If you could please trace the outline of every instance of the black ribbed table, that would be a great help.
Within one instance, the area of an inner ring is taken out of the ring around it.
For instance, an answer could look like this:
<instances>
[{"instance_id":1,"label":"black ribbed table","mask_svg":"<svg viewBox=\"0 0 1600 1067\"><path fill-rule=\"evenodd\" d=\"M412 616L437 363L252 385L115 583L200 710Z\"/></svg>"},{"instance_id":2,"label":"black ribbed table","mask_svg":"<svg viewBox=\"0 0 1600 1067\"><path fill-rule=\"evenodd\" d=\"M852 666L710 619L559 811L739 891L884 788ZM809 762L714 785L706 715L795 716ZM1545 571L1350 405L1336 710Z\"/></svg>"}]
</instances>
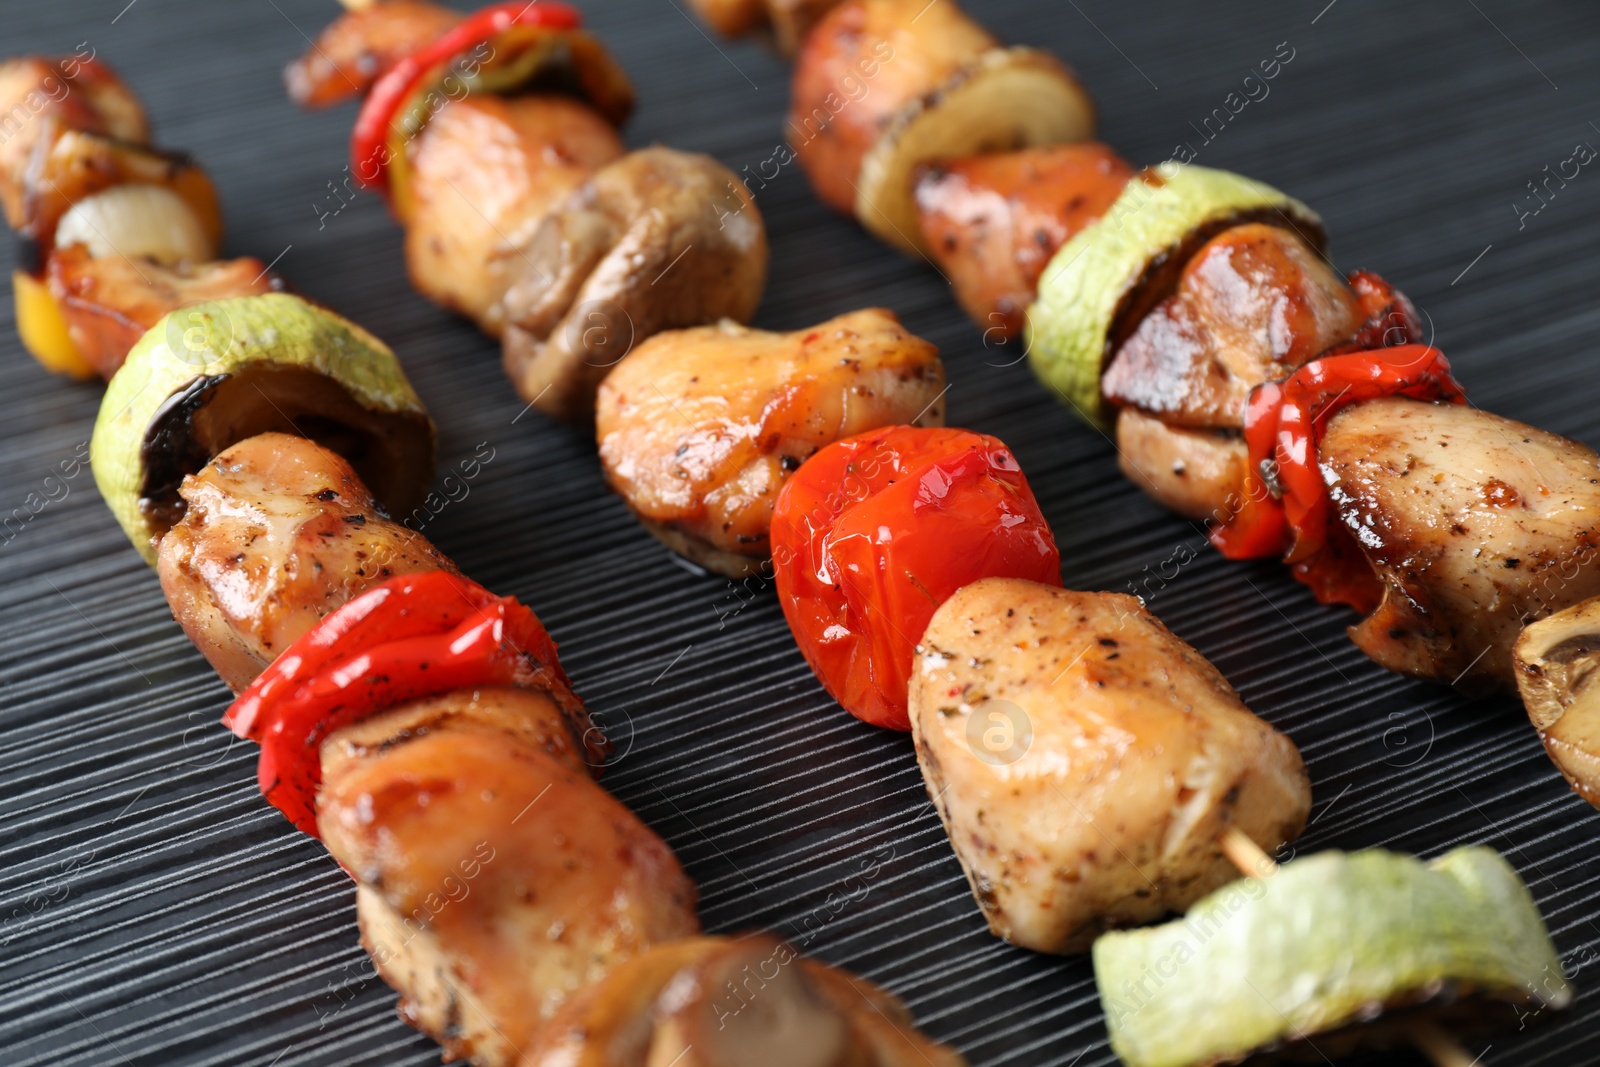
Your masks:
<instances>
[{"instance_id":1,"label":"black ribbed table","mask_svg":"<svg viewBox=\"0 0 1600 1067\"><path fill-rule=\"evenodd\" d=\"M330 0L97 0L7 5L2 50L68 53L85 41L141 93L163 144L193 151L216 177L228 214L227 252L273 259L301 291L366 325L395 346L441 427L441 474L483 448L494 457L425 530L478 581L533 604L557 639L578 688L626 750L606 783L670 841L700 885L709 930L771 927L901 993L927 1029L983 1065L1110 1064L1088 960L1040 958L987 935L920 783L909 741L856 723L824 696L794 647L770 590L752 594L678 566L602 487L591 442L524 409L501 375L495 344L414 294L405 280L398 233L375 198L339 201L352 109L305 115L285 100L277 72L338 10ZM171 620L156 583L100 504L89 473L47 482L87 439L101 390L48 377L21 353L7 300L0 302L0 519L0 563L0 1041L7 1064L426 1064L438 1049L402 1025L356 943L351 885L335 864L256 796L253 751L216 725L229 696ZM1051 48L1076 67L1101 105L1103 136L1131 158L1154 163L1188 142L1198 163L1243 171L1295 194L1324 213L1340 269L1376 268L1414 298L1480 406L1600 444L1600 384L1592 368L1600 313L1600 174L1591 167L1538 201L1528 189L1586 142L1600 146L1600 14L1585 0L1160 4L996 0L973 9L1001 37ZM818 205L792 164L758 192L773 242L772 280L757 324L792 329L871 302L891 307L946 355L951 422L1002 435L1018 454L1058 535L1069 586L1144 591L1154 611L1217 664L1255 710L1293 736L1309 764L1317 806L1300 850L1387 846L1431 855L1469 841L1500 848L1527 880L1582 991L1576 1009L1550 1027L1497 1037L1482 1063L1554 1066L1596 1062L1600 818L1561 783L1512 697L1476 702L1380 671L1343 638L1349 615L1319 606L1275 564L1232 565L1203 549L1197 529L1154 506L1117 473L1110 444L1050 400L1010 349L987 349L934 272L887 249ZM627 139L701 150L754 174L781 140L788 68L756 43L710 42L677 0L590 0L589 18L635 79L642 102ZM1233 114L1244 77L1276 53L1294 56L1258 97Z\"/></svg>"}]
</instances>

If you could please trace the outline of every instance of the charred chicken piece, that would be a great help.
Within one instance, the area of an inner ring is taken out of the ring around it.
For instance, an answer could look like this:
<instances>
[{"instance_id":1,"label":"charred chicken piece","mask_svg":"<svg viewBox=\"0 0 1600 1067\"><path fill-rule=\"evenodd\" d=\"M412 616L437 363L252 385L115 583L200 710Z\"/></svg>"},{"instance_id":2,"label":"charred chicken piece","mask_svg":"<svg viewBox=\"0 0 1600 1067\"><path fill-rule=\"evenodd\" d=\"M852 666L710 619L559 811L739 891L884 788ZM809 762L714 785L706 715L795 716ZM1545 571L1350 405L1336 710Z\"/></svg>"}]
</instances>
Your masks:
<instances>
[{"instance_id":1,"label":"charred chicken piece","mask_svg":"<svg viewBox=\"0 0 1600 1067\"><path fill-rule=\"evenodd\" d=\"M519 1060L519 1067L655 1067L672 1063L685 1067L936 1067L957 1067L964 1062L957 1053L920 1035L901 1002L871 983L814 960L801 958L791 946L767 934L731 939L705 937L664 944L615 968L606 978L569 1001L549 1025L536 1046Z\"/></svg>"},{"instance_id":2,"label":"charred chicken piece","mask_svg":"<svg viewBox=\"0 0 1600 1067\"><path fill-rule=\"evenodd\" d=\"M46 264L46 284L61 310L74 346L103 378L113 375L137 340L171 310L197 303L282 290L283 280L255 257L168 266L146 259L132 259L117 255L93 257L84 246L75 244L53 250Z\"/></svg>"},{"instance_id":3,"label":"charred chicken piece","mask_svg":"<svg viewBox=\"0 0 1600 1067\"><path fill-rule=\"evenodd\" d=\"M789 334L754 330L731 323L656 334L626 358L602 383L597 402L598 449L607 479L647 528L675 551L717 573L738 577L754 571L771 553L769 532L774 502L789 473L827 443L894 423L942 426L944 374L935 347L907 331L890 311L868 308Z\"/></svg>"},{"instance_id":4,"label":"charred chicken piece","mask_svg":"<svg viewBox=\"0 0 1600 1067\"><path fill-rule=\"evenodd\" d=\"M1365 317L1355 296L1321 256L1290 230L1263 223L1249 223L1226 230L1205 244L1184 267L1175 292L1141 320L1108 367L1102 387L1107 398L1120 405L1137 407L1178 426L1240 428L1250 391L1263 382L1283 379L1296 367L1353 336Z\"/></svg>"},{"instance_id":5,"label":"charred chicken piece","mask_svg":"<svg viewBox=\"0 0 1600 1067\"><path fill-rule=\"evenodd\" d=\"M357 910L365 944L384 980L401 992L400 1016L442 1043L448 1057L495 1065L511 1063L567 998L655 944L698 934L695 889L664 842L591 778L585 769L521 739L449 717L418 733L400 723L381 741L375 723L367 723L359 740L336 733L325 742L318 825L328 849L358 879Z\"/></svg>"},{"instance_id":6,"label":"charred chicken piece","mask_svg":"<svg viewBox=\"0 0 1600 1067\"><path fill-rule=\"evenodd\" d=\"M1083 951L1102 930L1150 921L1187 906L1238 875L1217 844L1222 831L1234 827L1269 851L1299 835L1310 807L1310 790L1303 763L1291 741L1251 714L1217 670L1127 595L1070 591L1016 579L985 579L964 587L939 608L922 637L910 690L911 721L925 781L993 933L1025 948L1060 953Z\"/></svg>"},{"instance_id":7,"label":"charred chicken piece","mask_svg":"<svg viewBox=\"0 0 1600 1067\"><path fill-rule=\"evenodd\" d=\"M1382 318L1401 297L1364 275L1360 291L1353 291L1298 234L1278 226L1250 223L1229 228L1202 246L1183 268L1174 292L1154 306L1117 350L1101 384L1106 399L1122 407L1115 428L1122 470L1163 505L1191 517L1226 522L1236 501L1247 458L1239 435L1250 391L1264 382L1281 379L1308 360L1358 336L1365 324ZM1369 347L1383 345L1382 331Z\"/></svg>"},{"instance_id":8,"label":"charred chicken piece","mask_svg":"<svg viewBox=\"0 0 1600 1067\"><path fill-rule=\"evenodd\" d=\"M325 28L305 54L285 68L284 77L289 96L301 106L324 107L358 97L399 60L427 45L462 20L463 14L451 8L418 0L382 0L349 11Z\"/></svg>"},{"instance_id":9,"label":"charred chicken piece","mask_svg":"<svg viewBox=\"0 0 1600 1067\"><path fill-rule=\"evenodd\" d=\"M925 166L915 186L922 238L931 256L951 282L964 309L990 335L1007 339L1021 334L1027 309L1035 298L1039 277L1057 250L1076 232L1102 217L1133 175L1133 168L1102 143L1083 143L977 156Z\"/></svg>"},{"instance_id":10,"label":"charred chicken piece","mask_svg":"<svg viewBox=\"0 0 1600 1067\"><path fill-rule=\"evenodd\" d=\"M612 124L581 101L562 96L533 95L516 97L474 96L451 102L436 113L411 147L410 176L411 217L407 221L405 253L412 282L425 296L474 319L482 329L498 338L504 330L506 290L521 266L518 251L546 213L603 166L623 156L623 146Z\"/></svg>"},{"instance_id":11,"label":"charred chicken piece","mask_svg":"<svg viewBox=\"0 0 1600 1067\"><path fill-rule=\"evenodd\" d=\"M1600 546L1600 456L1582 444L1475 408L1390 397L1353 404L1329 420L1319 448L1320 467L1339 518L1354 537L1384 588L1378 609L1349 632L1357 645L1380 664L1397 672L1477 689L1513 686L1512 649L1524 625L1600 593L1600 569L1592 565Z\"/></svg>"},{"instance_id":12,"label":"charred chicken piece","mask_svg":"<svg viewBox=\"0 0 1600 1067\"><path fill-rule=\"evenodd\" d=\"M105 135L130 144L145 144L149 135L148 123L139 101L110 69L92 58L27 56L0 62L0 129L7 135L0 143L0 204L12 229L23 230L27 222L28 168L41 143L69 128Z\"/></svg>"},{"instance_id":13,"label":"charred chicken piece","mask_svg":"<svg viewBox=\"0 0 1600 1067\"><path fill-rule=\"evenodd\" d=\"M520 248L501 254L513 284L506 295L505 369L525 401L567 420L587 420L593 416L595 392L604 376L638 343L660 331L728 319L745 322L755 311L766 279L767 245L763 223L749 193L732 173L709 157L656 147L636 151L603 168L541 221Z\"/></svg>"},{"instance_id":14,"label":"charred chicken piece","mask_svg":"<svg viewBox=\"0 0 1600 1067\"><path fill-rule=\"evenodd\" d=\"M455 567L422 536L385 518L346 460L303 438L270 432L249 438L222 452L197 475L186 477L180 493L188 506L183 519L160 540L158 570L165 596L185 633L234 691L242 689L285 648L328 613L368 587L397 574Z\"/></svg>"}]
</instances>

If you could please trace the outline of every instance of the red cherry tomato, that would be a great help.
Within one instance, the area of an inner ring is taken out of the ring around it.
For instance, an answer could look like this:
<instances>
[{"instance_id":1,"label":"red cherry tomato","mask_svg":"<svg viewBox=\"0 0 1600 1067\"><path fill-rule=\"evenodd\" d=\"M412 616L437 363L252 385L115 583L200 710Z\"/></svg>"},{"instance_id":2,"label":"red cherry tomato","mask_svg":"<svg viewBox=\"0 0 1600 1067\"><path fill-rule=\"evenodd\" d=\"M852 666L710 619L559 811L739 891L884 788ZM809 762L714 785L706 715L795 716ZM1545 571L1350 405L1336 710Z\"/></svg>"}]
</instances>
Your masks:
<instances>
[{"instance_id":1,"label":"red cherry tomato","mask_svg":"<svg viewBox=\"0 0 1600 1067\"><path fill-rule=\"evenodd\" d=\"M899 426L876 430L831 444L804 463L779 493L772 522L773 555L778 596L800 649L828 692L853 715L876 725L908 731L907 684L916 645L937 607L964 585L986 577L1016 577L1061 586L1060 559L1054 540L1014 455L996 438L964 430Z\"/></svg>"}]
</instances>

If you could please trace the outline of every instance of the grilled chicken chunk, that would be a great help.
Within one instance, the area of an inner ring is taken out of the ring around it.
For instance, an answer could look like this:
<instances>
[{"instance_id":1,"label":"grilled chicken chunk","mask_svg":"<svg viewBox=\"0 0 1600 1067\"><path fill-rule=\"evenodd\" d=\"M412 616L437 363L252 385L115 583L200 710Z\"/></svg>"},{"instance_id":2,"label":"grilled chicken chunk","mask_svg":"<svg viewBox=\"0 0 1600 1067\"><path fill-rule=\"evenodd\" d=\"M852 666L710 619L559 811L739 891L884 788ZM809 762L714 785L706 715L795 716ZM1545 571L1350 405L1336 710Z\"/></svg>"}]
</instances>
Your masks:
<instances>
[{"instance_id":1,"label":"grilled chicken chunk","mask_svg":"<svg viewBox=\"0 0 1600 1067\"><path fill-rule=\"evenodd\" d=\"M873 984L815 960L800 958L792 947L766 934L730 940L706 937L668 943L618 966L598 984L571 999L551 1022L535 1047L518 1060L520 1067L742 1067L957 1067L965 1061L951 1049L932 1042L919 1033L902 1003Z\"/></svg>"},{"instance_id":2,"label":"grilled chicken chunk","mask_svg":"<svg viewBox=\"0 0 1600 1067\"><path fill-rule=\"evenodd\" d=\"M1082 952L1102 930L1149 921L1190 904L1238 875L1217 844L1222 832L1233 826L1269 852L1300 833L1310 806L1309 786L1302 760L1290 740L1250 713L1214 666L1173 635L1132 596L1069 591L1016 579L984 579L960 590L939 608L922 637L910 687L910 711L917 751L928 788L992 931L1019 946L1046 952Z\"/></svg>"},{"instance_id":3,"label":"grilled chicken chunk","mask_svg":"<svg viewBox=\"0 0 1600 1067\"><path fill-rule=\"evenodd\" d=\"M1357 297L1316 252L1291 231L1259 222L1229 228L1203 246L1184 267L1175 292L1144 317L1118 350L1103 379L1103 394L1114 403L1134 406L1176 425L1239 428L1251 389L1263 382L1281 379L1308 360L1354 335L1364 319Z\"/></svg>"},{"instance_id":4,"label":"grilled chicken chunk","mask_svg":"<svg viewBox=\"0 0 1600 1067\"><path fill-rule=\"evenodd\" d=\"M930 167L919 177L916 194L924 242L953 286L964 309L989 336L1008 338L1020 334L1044 268L1064 243L1109 210L1133 174L1133 168L1102 143L1080 143L970 157Z\"/></svg>"},{"instance_id":5,"label":"grilled chicken chunk","mask_svg":"<svg viewBox=\"0 0 1600 1067\"><path fill-rule=\"evenodd\" d=\"M922 98L1000 43L953 3L926 4L917 0L862 0L834 7L807 37L793 75L786 133L819 198L843 214L855 214L862 159L880 137L897 112L908 103Z\"/></svg>"},{"instance_id":6,"label":"grilled chicken chunk","mask_svg":"<svg viewBox=\"0 0 1600 1067\"><path fill-rule=\"evenodd\" d=\"M27 223L28 169L39 142L59 135L60 130L73 129L105 135L134 144L144 144L150 135L145 114L136 97L109 68L91 58L29 56L0 62L0 152L0 200L11 228L21 231Z\"/></svg>"},{"instance_id":7,"label":"grilled chicken chunk","mask_svg":"<svg viewBox=\"0 0 1600 1067\"><path fill-rule=\"evenodd\" d=\"M549 745L448 716L419 731L403 720L363 724L359 739L338 731L325 742L318 825L327 848L358 879L358 920L380 974L401 993L400 1015L444 1045L447 1056L489 1065L510 1064L567 998L657 942L696 936L695 889L664 842L592 779L569 747L553 753ZM464 689L447 700L477 701L482 695Z\"/></svg>"},{"instance_id":8,"label":"grilled chicken chunk","mask_svg":"<svg viewBox=\"0 0 1600 1067\"><path fill-rule=\"evenodd\" d=\"M158 569L163 591L185 633L233 690L240 691L277 655L332 610L370 586L398 574L455 567L423 537L385 518L346 460L304 438L270 432L247 439L221 452L199 474L185 478L180 493L188 507L183 517L160 541Z\"/></svg>"},{"instance_id":9,"label":"grilled chicken chunk","mask_svg":"<svg viewBox=\"0 0 1600 1067\"><path fill-rule=\"evenodd\" d=\"M701 325L724 318L744 322L755 312L765 283L768 250L763 222L745 186L727 169L707 156L654 147L633 152L604 168L544 218L520 248L503 254L514 282L505 299L507 325L503 351L506 372L527 402L562 418L585 421L593 416L595 392L604 376L635 346L661 330Z\"/></svg>"},{"instance_id":10,"label":"grilled chicken chunk","mask_svg":"<svg viewBox=\"0 0 1600 1067\"><path fill-rule=\"evenodd\" d=\"M1385 590L1377 611L1350 631L1355 644L1383 666L1402 673L1477 688L1513 686L1512 647L1525 624L1600 593L1600 567L1593 565L1600 546L1600 456L1584 445L1478 409L1395 397L1353 404L1329 420L1319 448L1320 467L1339 516L1364 551Z\"/></svg>"},{"instance_id":11,"label":"grilled chicken chunk","mask_svg":"<svg viewBox=\"0 0 1600 1067\"><path fill-rule=\"evenodd\" d=\"M770 557L769 530L774 502L789 473L822 447L845 437L893 424L943 425L943 369L934 346L907 332L891 311L867 308L803 330L778 334L729 323L657 334L628 356L603 382L596 402L599 454L608 481L651 532L681 554L718 573L739 578Z\"/></svg>"},{"instance_id":12,"label":"grilled chicken chunk","mask_svg":"<svg viewBox=\"0 0 1600 1067\"><path fill-rule=\"evenodd\" d=\"M486 332L498 337L504 329L505 312L502 302L518 262L516 250L547 211L588 179L596 169L621 157L624 148L613 126L585 103L563 96L537 95L512 97L467 96L438 110L412 146L408 181L412 207L406 230L406 257L412 283L426 296L474 319Z\"/></svg>"},{"instance_id":13,"label":"grilled chicken chunk","mask_svg":"<svg viewBox=\"0 0 1600 1067\"><path fill-rule=\"evenodd\" d=\"M53 250L46 264L46 283L61 310L74 345L102 377L109 378L117 370L133 345L168 312L190 304L282 290L283 280L257 258L247 257L231 260L164 266L147 259L129 259L120 255L92 256L84 246L75 244Z\"/></svg>"},{"instance_id":14,"label":"grilled chicken chunk","mask_svg":"<svg viewBox=\"0 0 1600 1067\"><path fill-rule=\"evenodd\" d=\"M1248 462L1248 450L1241 435L1226 430L1175 426L1130 406L1117 413L1116 442L1120 468L1127 477L1163 505L1183 515L1222 524L1232 517L1235 501L1239 501Z\"/></svg>"},{"instance_id":15,"label":"grilled chicken chunk","mask_svg":"<svg viewBox=\"0 0 1600 1067\"><path fill-rule=\"evenodd\" d=\"M305 54L284 69L285 84L293 101L304 106L327 106L358 97L399 60L434 40L463 19L462 12L420 0L382 0L374 4L347 11L323 30Z\"/></svg>"}]
</instances>

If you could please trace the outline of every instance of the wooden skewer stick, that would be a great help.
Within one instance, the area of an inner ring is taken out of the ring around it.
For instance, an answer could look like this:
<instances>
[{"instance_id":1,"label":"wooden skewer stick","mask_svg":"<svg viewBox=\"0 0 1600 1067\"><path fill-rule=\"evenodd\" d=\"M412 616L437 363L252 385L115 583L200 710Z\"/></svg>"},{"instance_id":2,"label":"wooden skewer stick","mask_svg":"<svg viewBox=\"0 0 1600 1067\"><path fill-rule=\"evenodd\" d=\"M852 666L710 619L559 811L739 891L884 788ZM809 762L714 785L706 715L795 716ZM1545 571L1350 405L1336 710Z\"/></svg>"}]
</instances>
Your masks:
<instances>
[{"instance_id":1,"label":"wooden skewer stick","mask_svg":"<svg viewBox=\"0 0 1600 1067\"><path fill-rule=\"evenodd\" d=\"M1420 1021L1409 1026L1409 1035L1414 1045L1437 1067L1474 1067L1477 1061L1453 1038L1432 1022ZM1237 828L1229 826L1218 839L1219 847L1226 857L1247 877L1262 879L1270 877L1278 871L1278 864L1250 838Z\"/></svg>"},{"instance_id":2,"label":"wooden skewer stick","mask_svg":"<svg viewBox=\"0 0 1600 1067\"><path fill-rule=\"evenodd\" d=\"M1455 1039L1443 1031L1434 1022L1415 1022L1410 1029L1410 1035L1414 1044L1438 1067L1473 1067L1477 1062Z\"/></svg>"}]
</instances>

